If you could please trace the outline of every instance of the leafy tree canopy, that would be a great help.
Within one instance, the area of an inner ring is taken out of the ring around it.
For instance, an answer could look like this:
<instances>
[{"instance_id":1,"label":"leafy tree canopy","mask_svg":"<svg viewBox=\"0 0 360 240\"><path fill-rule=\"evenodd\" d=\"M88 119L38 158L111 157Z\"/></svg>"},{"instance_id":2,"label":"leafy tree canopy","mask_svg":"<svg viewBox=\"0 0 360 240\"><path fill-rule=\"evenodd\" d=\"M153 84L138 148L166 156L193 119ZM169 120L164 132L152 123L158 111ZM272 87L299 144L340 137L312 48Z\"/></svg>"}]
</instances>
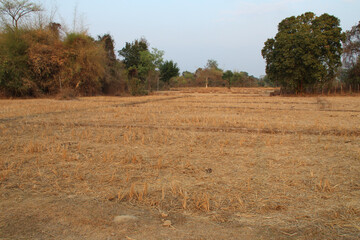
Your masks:
<instances>
[{"instance_id":1,"label":"leafy tree canopy","mask_svg":"<svg viewBox=\"0 0 360 240\"><path fill-rule=\"evenodd\" d=\"M143 38L139 39L141 40L135 40L135 41L131 43L127 42L124 48L119 51L119 55L123 57L124 59L123 61L127 69L133 68L137 69L140 64L141 59L141 52L146 51L148 51L148 45L149 47L147 40Z\"/></svg>"},{"instance_id":2,"label":"leafy tree canopy","mask_svg":"<svg viewBox=\"0 0 360 240\"><path fill-rule=\"evenodd\" d=\"M229 89L230 88L233 81L234 73L230 70L226 70L228 71L224 72L222 78L227 81L228 85Z\"/></svg>"},{"instance_id":3,"label":"leafy tree canopy","mask_svg":"<svg viewBox=\"0 0 360 240\"><path fill-rule=\"evenodd\" d=\"M172 61L165 61L160 67L160 78L163 82L168 83L169 83L171 78L179 76L179 68L177 67L177 63L175 63Z\"/></svg>"},{"instance_id":4,"label":"leafy tree canopy","mask_svg":"<svg viewBox=\"0 0 360 240\"><path fill-rule=\"evenodd\" d=\"M139 76L143 79L145 79L149 73L154 71L160 67L163 61L163 58L164 52L155 48L153 48L151 53L148 50L140 52L140 61L138 66Z\"/></svg>"},{"instance_id":5,"label":"leafy tree canopy","mask_svg":"<svg viewBox=\"0 0 360 240\"><path fill-rule=\"evenodd\" d=\"M266 60L266 72L268 76L273 82L278 83L287 90L294 92L303 92L307 89L309 89L329 83L335 78L336 71L341 65L341 61L342 47L341 42L344 38L340 25L339 19L328 14L324 14L318 17L311 11L297 17L293 16L285 19L278 25L278 32L275 38L267 40L261 54Z\"/></svg>"}]
</instances>

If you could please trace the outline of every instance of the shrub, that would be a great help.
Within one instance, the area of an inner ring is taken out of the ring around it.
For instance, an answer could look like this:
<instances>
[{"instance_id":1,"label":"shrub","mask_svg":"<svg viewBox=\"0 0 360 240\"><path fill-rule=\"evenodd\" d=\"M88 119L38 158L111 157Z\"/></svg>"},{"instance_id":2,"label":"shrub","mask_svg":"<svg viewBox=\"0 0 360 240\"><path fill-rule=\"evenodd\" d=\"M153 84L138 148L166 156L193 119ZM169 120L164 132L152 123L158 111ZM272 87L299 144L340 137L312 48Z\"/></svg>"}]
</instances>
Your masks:
<instances>
[{"instance_id":1,"label":"shrub","mask_svg":"<svg viewBox=\"0 0 360 240\"><path fill-rule=\"evenodd\" d=\"M20 96L31 95L34 90L34 86L29 79L29 71L28 58L27 51L29 47L27 43L24 39L24 35L26 32L22 30L15 30L7 29L0 34L0 87L5 94L9 96Z\"/></svg>"}]
</instances>

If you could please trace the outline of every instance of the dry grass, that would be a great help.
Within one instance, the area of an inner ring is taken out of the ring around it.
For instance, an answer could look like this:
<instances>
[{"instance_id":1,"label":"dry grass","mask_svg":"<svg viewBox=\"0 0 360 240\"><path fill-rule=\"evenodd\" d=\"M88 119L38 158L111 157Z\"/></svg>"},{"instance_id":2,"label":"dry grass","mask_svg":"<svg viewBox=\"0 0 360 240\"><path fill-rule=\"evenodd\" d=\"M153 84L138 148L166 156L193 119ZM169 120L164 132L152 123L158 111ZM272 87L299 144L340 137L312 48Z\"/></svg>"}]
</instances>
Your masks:
<instances>
[{"instance_id":1,"label":"dry grass","mask_svg":"<svg viewBox=\"0 0 360 240\"><path fill-rule=\"evenodd\" d=\"M313 97L299 98L265 97L267 89L234 89L230 91L221 89L183 89L182 91L165 93L161 95L132 98L99 97L93 98L81 98L71 101L45 100L2 100L0 106L0 177L1 199L16 202L13 194L20 190L25 194L45 197L50 196L79 198L83 196L100 201L110 201L116 204L131 204L143 208L152 208L173 213L204 217L218 224L223 223L236 237L238 226L250 228L257 238L335 239L358 239L360 235L360 110L359 97ZM5 211L8 206L2 203L0 211ZM12 216L9 209L6 216Z\"/></svg>"}]
</instances>

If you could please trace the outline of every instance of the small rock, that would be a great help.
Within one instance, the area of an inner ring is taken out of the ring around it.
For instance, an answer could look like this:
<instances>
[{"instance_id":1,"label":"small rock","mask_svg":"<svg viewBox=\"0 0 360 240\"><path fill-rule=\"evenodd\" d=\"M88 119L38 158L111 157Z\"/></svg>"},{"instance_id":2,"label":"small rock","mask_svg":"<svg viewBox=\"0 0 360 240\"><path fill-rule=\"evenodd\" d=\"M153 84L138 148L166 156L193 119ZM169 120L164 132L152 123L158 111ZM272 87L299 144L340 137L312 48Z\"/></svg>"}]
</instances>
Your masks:
<instances>
[{"instance_id":1,"label":"small rock","mask_svg":"<svg viewBox=\"0 0 360 240\"><path fill-rule=\"evenodd\" d=\"M127 215L120 215L122 216L117 216L114 218L114 222L117 223L123 223L136 221L139 219L135 216Z\"/></svg>"},{"instance_id":2,"label":"small rock","mask_svg":"<svg viewBox=\"0 0 360 240\"><path fill-rule=\"evenodd\" d=\"M164 220L163 226L168 227L169 227L173 224L172 223L170 220L166 220L165 222Z\"/></svg>"}]
</instances>

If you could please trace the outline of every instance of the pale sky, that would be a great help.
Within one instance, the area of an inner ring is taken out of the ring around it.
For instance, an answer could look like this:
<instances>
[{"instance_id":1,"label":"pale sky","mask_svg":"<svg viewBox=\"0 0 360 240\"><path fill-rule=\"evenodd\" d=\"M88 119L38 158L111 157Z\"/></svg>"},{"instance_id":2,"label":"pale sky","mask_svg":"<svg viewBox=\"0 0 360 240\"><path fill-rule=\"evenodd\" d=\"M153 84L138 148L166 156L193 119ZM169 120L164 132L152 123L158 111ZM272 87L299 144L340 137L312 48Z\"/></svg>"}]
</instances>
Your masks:
<instances>
[{"instance_id":1,"label":"pale sky","mask_svg":"<svg viewBox=\"0 0 360 240\"><path fill-rule=\"evenodd\" d=\"M176 61L182 71L194 71L199 67L204 67L208 59L215 59L219 64L220 68L227 70L245 71L257 77L265 74L265 62L260 53L266 39L276 36L278 23L285 18L292 16L296 16L309 11L313 12L319 16L324 13L328 13L337 17L341 20L341 26L344 30L348 30L360 21L360 0L256 0L252 1L246 0L213 0L39 0L47 10L56 9L56 20L61 23L66 22L68 27L72 28L75 9L78 15L82 20L90 35L94 37L108 33L114 37L117 51L125 46L125 42L131 42L142 37L146 37L151 47L166 51L164 59Z\"/></svg>"}]
</instances>

